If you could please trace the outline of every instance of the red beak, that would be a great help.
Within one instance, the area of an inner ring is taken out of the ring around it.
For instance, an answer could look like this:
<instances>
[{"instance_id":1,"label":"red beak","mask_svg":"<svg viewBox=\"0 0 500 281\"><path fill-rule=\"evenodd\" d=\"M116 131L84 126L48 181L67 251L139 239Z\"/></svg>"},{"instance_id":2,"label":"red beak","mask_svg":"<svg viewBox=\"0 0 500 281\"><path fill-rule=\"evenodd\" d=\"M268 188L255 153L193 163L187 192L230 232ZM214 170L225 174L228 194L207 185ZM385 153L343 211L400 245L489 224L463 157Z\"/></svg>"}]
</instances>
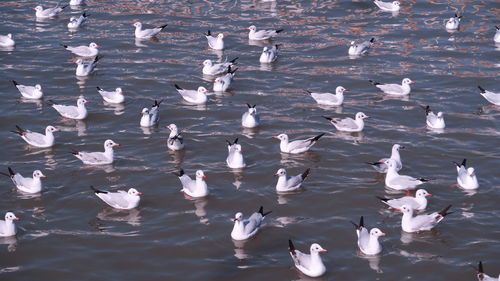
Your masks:
<instances>
[{"instance_id":1,"label":"red beak","mask_svg":"<svg viewBox=\"0 0 500 281\"><path fill-rule=\"evenodd\" d=\"M21 219L17 217L13 220L19 221Z\"/></svg>"},{"instance_id":2,"label":"red beak","mask_svg":"<svg viewBox=\"0 0 500 281\"><path fill-rule=\"evenodd\" d=\"M206 175L203 175L202 178L206 178Z\"/></svg>"},{"instance_id":3,"label":"red beak","mask_svg":"<svg viewBox=\"0 0 500 281\"><path fill-rule=\"evenodd\" d=\"M379 234L382 236L386 236L386 233L381 232L383 233Z\"/></svg>"},{"instance_id":4,"label":"red beak","mask_svg":"<svg viewBox=\"0 0 500 281\"><path fill-rule=\"evenodd\" d=\"M91 101L87 101L89 100L85 101L85 103L91 103Z\"/></svg>"},{"instance_id":5,"label":"red beak","mask_svg":"<svg viewBox=\"0 0 500 281\"><path fill-rule=\"evenodd\" d=\"M136 193L139 195L140 195L144 194L141 192Z\"/></svg>"},{"instance_id":6,"label":"red beak","mask_svg":"<svg viewBox=\"0 0 500 281\"><path fill-rule=\"evenodd\" d=\"M415 84L416 82L415 81L411 81L410 84Z\"/></svg>"},{"instance_id":7,"label":"red beak","mask_svg":"<svg viewBox=\"0 0 500 281\"><path fill-rule=\"evenodd\" d=\"M115 143L114 146L116 146L120 147L122 145Z\"/></svg>"},{"instance_id":8,"label":"red beak","mask_svg":"<svg viewBox=\"0 0 500 281\"><path fill-rule=\"evenodd\" d=\"M320 250L320 252L327 252L329 251L325 249L321 249L323 250Z\"/></svg>"},{"instance_id":9,"label":"red beak","mask_svg":"<svg viewBox=\"0 0 500 281\"><path fill-rule=\"evenodd\" d=\"M428 194L425 196L432 196L432 194Z\"/></svg>"},{"instance_id":10,"label":"red beak","mask_svg":"<svg viewBox=\"0 0 500 281\"><path fill-rule=\"evenodd\" d=\"M351 90L347 89L344 89L344 92L349 92Z\"/></svg>"},{"instance_id":11,"label":"red beak","mask_svg":"<svg viewBox=\"0 0 500 281\"><path fill-rule=\"evenodd\" d=\"M277 136L272 136L272 138L279 139Z\"/></svg>"}]
</instances>

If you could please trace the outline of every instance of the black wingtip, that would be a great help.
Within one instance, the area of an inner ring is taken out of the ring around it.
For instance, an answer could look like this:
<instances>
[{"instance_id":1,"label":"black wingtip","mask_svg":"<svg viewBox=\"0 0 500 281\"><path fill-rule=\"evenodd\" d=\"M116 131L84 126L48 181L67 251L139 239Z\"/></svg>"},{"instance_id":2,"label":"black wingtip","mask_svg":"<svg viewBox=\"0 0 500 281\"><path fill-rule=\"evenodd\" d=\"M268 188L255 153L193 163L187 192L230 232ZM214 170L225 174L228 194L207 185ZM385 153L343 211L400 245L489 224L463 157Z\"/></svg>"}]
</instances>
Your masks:
<instances>
[{"instance_id":1,"label":"black wingtip","mask_svg":"<svg viewBox=\"0 0 500 281\"><path fill-rule=\"evenodd\" d=\"M99 61L101 57L100 56L96 56L93 62L94 64L98 62Z\"/></svg>"},{"instance_id":2,"label":"black wingtip","mask_svg":"<svg viewBox=\"0 0 500 281\"><path fill-rule=\"evenodd\" d=\"M211 36L211 32L209 29L206 34L205 32L204 35L206 36Z\"/></svg>"},{"instance_id":3,"label":"black wingtip","mask_svg":"<svg viewBox=\"0 0 500 281\"><path fill-rule=\"evenodd\" d=\"M305 170L301 175L302 180L304 181L310 173L310 169L311 170L309 167L307 170L306 168L306 172Z\"/></svg>"},{"instance_id":4,"label":"black wingtip","mask_svg":"<svg viewBox=\"0 0 500 281\"><path fill-rule=\"evenodd\" d=\"M279 33L285 30L281 28L282 29L278 29L274 31L277 33Z\"/></svg>"},{"instance_id":5,"label":"black wingtip","mask_svg":"<svg viewBox=\"0 0 500 281\"><path fill-rule=\"evenodd\" d=\"M273 211L269 211L264 213L263 209L263 205L262 207L261 205L258 212L264 217L271 213Z\"/></svg>"},{"instance_id":6,"label":"black wingtip","mask_svg":"<svg viewBox=\"0 0 500 281\"><path fill-rule=\"evenodd\" d=\"M10 176L14 176L15 174L15 173L9 166L8 168L9 174Z\"/></svg>"},{"instance_id":7,"label":"black wingtip","mask_svg":"<svg viewBox=\"0 0 500 281\"><path fill-rule=\"evenodd\" d=\"M175 84L174 85L177 90L182 90L184 89L179 86L180 85Z\"/></svg>"},{"instance_id":8,"label":"black wingtip","mask_svg":"<svg viewBox=\"0 0 500 281\"><path fill-rule=\"evenodd\" d=\"M496 29L499 30L500 30L500 27L499 26L495 26Z\"/></svg>"},{"instance_id":9,"label":"black wingtip","mask_svg":"<svg viewBox=\"0 0 500 281\"><path fill-rule=\"evenodd\" d=\"M101 193L105 194L109 193L106 191L102 191L97 189L93 186L92 185L90 186L91 190L93 190L95 194Z\"/></svg>"},{"instance_id":10,"label":"black wingtip","mask_svg":"<svg viewBox=\"0 0 500 281\"><path fill-rule=\"evenodd\" d=\"M288 248L290 253L295 256L295 248L293 243L291 239L289 239L288 242Z\"/></svg>"},{"instance_id":11,"label":"black wingtip","mask_svg":"<svg viewBox=\"0 0 500 281\"><path fill-rule=\"evenodd\" d=\"M329 121L332 121L332 118L331 117L323 116L322 117Z\"/></svg>"},{"instance_id":12,"label":"black wingtip","mask_svg":"<svg viewBox=\"0 0 500 281\"><path fill-rule=\"evenodd\" d=\"M163 101L163 100L162 98L159 102L156 100L154 100L154 105L153 103L152 107L159 107L160 105Z\"/></svg>"},{"instance_id":13,"label":"black wingtip","mask_svg":"<svg viewBox=\"0 0 500 281\"><path fill-rule=\"evenodd\" d=\"M461 166L465 166L464 167L466 166L466 161L468 160L464 158L461 164Z\"/></svg>"},{"instance_id":14,"label":"black wingtip","mask_svg":"<svg viewBox=\"0 0 500 281\"><path fill-rule=\"evenodd\" d=\"M373 80L369 80L370 83L375 86L377 85L381 85L382 84Z\"/></svg>"},{"instance_id":15,"label":"black wingtip","mask_svg":"<svg viewBox=\"0 0 500 281\"><path fill-rule=\"evenodd\" d=\"M68 5L64 5L66 6L62 6L61 9L65 9Z\"/></svg>"},{"instance_id":16,"label":"black wingtip","mask_svg":"<svg viewBox=\"0 0 500 281\"><path fill-rule=\"evenodd\" d=\"M102 91L102 87L101 89L98 85L96 88L98 91Z\"/></svg>"},{"instance_id":17,"label":"black wingtip","mask_svg":"<svg viewBox=\"0 0 500 281\"><path fill-rule=\"evenodd\" d=\"M65 48L68 48L68 45L65 45L61 43L60 45Z\"/></svg>"},{"instance_id":18,"label":"black wingtip","mask_svg":"<svg viewBox=\"0 0 500 281\"><path fill-rule=\"evenodd\" d=\"M237 57L233 59L228 62L235 64L236 60L240 57Z\"/></svg>"},{"instance_id":19,"label":"black wingtip","mask_svg":"<svg viewBox=\"0 0 500 281\"><path fill-rule=\"evenodd\" d=\"M46 102L50 105L57 105L58 103L51 99Z\"/></svg>"},{"instance_id":20,"label":"black wingtip","mask_svg":"<svg viewBox=\"0 0 500 281\"><path fill-rule=\"evenodd\" d=\"M13 132L20 135L21 137L25 132L25 130L20 127L21 126L16 125L15 126L17 130L18 131L11 131Z\"/></svg>"},{"instance_id":21,"label":"black wingtip","mask_svg":"<svg viewBox=\"0 0 500 281\"><path fill-rule=\"evenodd\" d=\"M233 143L233 144L237 144L238 140L238 138L236 138Z\"/></svg>"},{"instance_id":22,"label":"black wingtip","mask_svg":"<svg viewBox=\"0 0 500 281\"><path fill-rule=\"evenodd\" d=\"M326 134L324 133L322 133L318 135L312 139L313 143L315 141L317 141L324 135Z\"/></svg>"},{"instance_id":23,"label":"black wingtip","mask_svg":"<svg viewBox=\"0 0 500 281\"><path fill-rule=\"evenodd\" d=\"M227 139L225 140L228 145L228 146L232 146L232 143L228 140Z\"/></svg>"},{"instance_id":24,"label":"black wingtip","mask_svg":"<svg viewBox=\"0 0 500 281\"><path fill-rule=\"evenodd\" d=\"M88 14L85 12L81 15L85 18L90 16L90 14Z\"/></svg>"},{"instance_id":25,"label":"black wingtip","mask_svg":"<svg viewBox=\"0 0 500 281\"><path fill-rule=\"evenodd\" d=\"M445 208L439 212L440 215L444 217L447 215L451 214L453 212L448 212L448 211L452 206L451 204L449 205Z\"/></svg>"},{"instance_id":26,"label":"black wingtip","mask_svg":"<svg viewBox=\"0 0 500 281\"><path fill-rule=\"evenodd\" d=\"M183 169L181 168L178 173L175 173L173 174L179 177L182 177L185 173Z\"/></svg>"},{"instance_id":27,"label":"black wingtip","mask_svg":"<svg viewBox=\"0 0 500 281\"><path fill-rule=\"evenodd\" d=\"M378 162L364 162L367 164L375 166L375 165L379 165L381 163L377 161Z\"/></svg>"},{"instance_id":28,"label":"black wingtip","mask_svg":"<svg viewBox=\"0 0 500 281\"><path fill-rule=\"evenodd\" d=\"M360 218L359 227L361 227L359 228L364 227L364 218L362 215Z\"/></svg>"},{"instance_id":29,"label":"black wingtip","mask_svg":"<svg viewBox=\"0 0 500 281\"><path fill-rule=\"evenodd\" d=\"M417 179L423 182L427 182L432 180L434 179L421 178Z\"/></svg>"},{"instance_id":30,"label":"black wingtip","mask_svg":"<svg viewBox=\"0 0 500 281\"><path fill-rule=\"evenodd\" d=\"M73 149L69 152L74 155L78 155L80 153L76 150Z\"/></svg>"},{"instance_id":31,"label":"black wingtip","mask_svg":"<svg viewBox=\"0 0 500 281\"><path fill-rule=\"evenodd\" d=\"M233 69L235 70L231 69L231 65L230 67L229 65L227 73L232 74L233 74L239 69L237 68Z\"/></svg>"},{"instance_id":32,"label":"black wingtip","mask_svg":"<svg viewBox=\"0 0 500 281\"><path fill-rule=\"evenodd\" d=\"M390 199L378 196L375 197L384 202L386 202L390 200Z\"/></svg>"},{"instance_id":33,"label":"black wingtip","mask_svg":"<svg viewBox=\"0 0 500 281\"><path fill-rule=\"evenodd\" d=\"M370 41L372 43L376 42L375 41L375 38L371 38Z\"/></svg>"},{"instance_id":34,"label":"black wingtip","mask_svg":"<svg viewBox=\"0 0 500 281\"><path fill-rule=\"evenodd\" d=\"M425 106L426 107L422 106L421 105L422 109L426 110L425 111L427 116L431 111L432 113L432 110L431 110L429 105Z\"/></svg>"},{"instance_id":35,"label":"black wingtip","mask_svg":"<svg viewBox=\"0 0 500 281\"><path fill-rule=\"evenodd\" d=\"M162 30L166 27L167 27L168 24L164 24L164 25L159 26Z\"/></svg>"},{"instance_id":36,"label":"black wingtip","mask_svg":"<svg viewBox=\"0 0 500 281\"><path fill-rule=\"evenodd\" d=\"M252 108L252 106L248 103L246 103L246 104L248 108Z\"/></svg>"},{"instance_id":37,"label":"black wingtip","mask_svg":"<svg viewBox=\"0 0 500 281\"><path fill-rule=\"evenodd\" d=\"M478 87L481 92L481 93L485 93L487 91L485 89L478 85Z\"/></svg>"},{"instance_id":38,"label":"black wingtip","mask_svg":"<svg viewBox=\"0 0 500 281\"><path fill-rule=\"evenodd\" d=\"M479 261L477 271L478 269L478 273L482 273L480 274L484 273L484 271L482 261Z\"/></svg>"},{"instance_id":39,"label":"black wingtip","mask_svg":"<svg viewBox=\"0 0 500 281\"><path fill-rule=\"evenodd\" d=\"M15 81L15 80L11 80L14 85L17 86L20 84Z\"/></svg>"},{"instance_id":40,"label":"black wingtip","mask_svg":"<svg viewBox=\"0 0 500 281\"><path fill-rule=\"evenodd\" d=\"M312 91L311 91L304 89L302 90L308 94L312 94Z\"/></svg>"}]
</instances>

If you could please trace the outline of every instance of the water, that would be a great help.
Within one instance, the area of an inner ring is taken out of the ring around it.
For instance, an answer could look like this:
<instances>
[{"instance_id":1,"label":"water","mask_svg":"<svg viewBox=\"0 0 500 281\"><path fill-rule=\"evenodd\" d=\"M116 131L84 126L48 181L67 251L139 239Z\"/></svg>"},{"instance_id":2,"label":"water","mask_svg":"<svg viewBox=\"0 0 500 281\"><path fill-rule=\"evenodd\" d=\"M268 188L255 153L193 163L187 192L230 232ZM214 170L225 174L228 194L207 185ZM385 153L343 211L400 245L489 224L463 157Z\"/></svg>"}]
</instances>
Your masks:
<instances>
[{"instance_id":1,"label":"water","mask_svg":"<svg viewBox=\"0 0 500 281\"><path fill-rule=\"evenodd\" d=\"M38 1L3 1L0 7L2 18L0 34L13 33L18 46L12 51L0 51L0 112L1 164L27 175L40 168L46 175L45 190L39 197L19 194L6 177L1 180L0 211L12 210L20 217L18 238L1 239L0 271L2 280L114 280L309 280L294 270L287 249L287 238L292 238L300 250L317 241L330 252L322 256L329 272L317 280L475 280L475 271L469 265L483 259L486 271L498 274L499 192L499 108L489 105L478 93L477 84L497 92L498 48L493 44L494 25L498 23L498 3L494 1L439 2L405 1L398 15L380 12L370 1L284 1L267 3L244 1L91 1L82 9L91 15L86 26L71 34L66 27L69 16L83 11L68 8L56 19L36 23L32 9ZM402 234L399 214L388 211L374 196L387 196L382 178L365 163L388 155L395 141L408 147L402 153L404 174L436 178L424 187L433 194L427 210L434 211L452 203L454 212L433 231L419 234ZM222 95L212 95L206 107L183 104L173 86L174 82L187 89L212 85L202 79L200 63L206 59L217 59L218 54L207 49L203 32L225 33L227 49L221 57L240 57L232 92ZM9 80L27 84L41 83L47 98L73 104L81 93L91 100L89 119L77 122L62 119L46 103L24 103ZM248 44L247 26L285 28L274 42L281 44L281 57L270 68L258 65L261 47ZM242 244L230 240L231 219L238 210L248 216L262 205L273 212L256 238ZM101 46L102 59L95 73L83 81L74 77L74 57L58 44L79 45L94 41ZM385 249L378 258L366 259L357 253L355 233L349 221L357 221L362 214L368 227L378 227L388 234L382 240ZM140 207L127 212L110 209L89 190L89 185L112 190L134 187L144 193ZM69 153L71 149L97 151L108 137L121 144L112 167L87 167ZM64 130L56 135L56 146L47 150L32 149L10 132L16 124L38 132L50 123ZM192 176L196 169L204 169L211 194L207 199L189 200L180 193L180 183L173 173L181 167ZM278 142L270 137L285 132L295 139L327 132L311 152L300 155L279 154ZM310 167L312 172L300 193L277 196L273 174L282 166L295 175ZM360 110L371 116L363 133L345 134L336 131L321 115L336 117L352 116ZM333 91L338 84L350 89L342 108L319 107L301 89ZM480 179L480 190L471 194L456 188L456 171L451 161L460 161L466 157ZM368 78L398 84L405 76L417 81L408 99L388 98L367 82ZM239 173L225 167L226 139L239 137L249 166ZM139 128L140 111L156 99L163 99L160 127L149 130ZM132 23L136 21L151 25L169 24L158 40L134 42ZM181 127L188 147L181 153L168 152L165 143L170 122ZM428 131L420 105L445 112L447 127L443 132ZM259 130L243 130L239 123L247 103L256 104L264 123ZM103 104L95 86L109 90L122 86L128 102L120 108ZM346 55L349 41L376 38L376 43L369 55L353 60ZM464 15L461 31L451 34L444 30L444 21L457 10Z\"/></svg>"}]
</instances>

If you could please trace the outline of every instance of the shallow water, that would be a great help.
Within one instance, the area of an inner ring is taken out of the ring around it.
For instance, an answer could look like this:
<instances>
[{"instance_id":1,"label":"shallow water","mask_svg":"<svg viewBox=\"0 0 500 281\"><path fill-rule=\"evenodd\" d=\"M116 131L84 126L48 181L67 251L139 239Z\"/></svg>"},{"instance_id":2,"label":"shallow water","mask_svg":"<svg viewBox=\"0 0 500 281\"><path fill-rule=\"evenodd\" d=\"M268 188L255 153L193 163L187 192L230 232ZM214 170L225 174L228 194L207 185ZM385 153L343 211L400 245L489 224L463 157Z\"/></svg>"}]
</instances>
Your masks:
<instances>
[{"instance_id":1,"label":"shallow water","mask_svg":"<svg viewBox=\"0 0 500 281\"><path fill-rule=\"evenodd\" d=\"M477 85L498 92L499 48L493 44L494 25L498 25L499 4L495 1L429 2L404 1L400 14L382 13L369 1L282 1L269 3L242 1L89 1L82 9L91 15L86 25L73 34L65 28L70 14L78 15L82 10L68 8L57 18L37 23L32 9L38 1L3 1L0 7L2 18L0 34L13 33L17 44L14 50L0 50L0 136L3 146L0 163L26 175L39 168L47 175L43 194L29 197L16 192L8 178L1 179L0 213L11 210L21 217L17 238L0 239L0 275L2 280L68 280L76 277L80 280L310 280L293 269L286 242L291 237L299 250L317 242L330 251L323 256L328 273L317 280L475 280L475 271L469 265L483 259L487 273L498 274L499 231L499 107L491 106L478 94ZM388 211L374 196L394 196L385 190L383 178L364 163L388 156L393 143L404 144L402 173L436 179L423 186L433 195L427 210L436 211L451 203L453 213L430 233L402 234L399 214ZM182 102L172 84L176 83L191 90L201 85L211 89L212 85L204 80L198 63L219 56L239 59L237 75L231 93L210 96L207 106L191 106ZM286 29L273 42L281 45L280 59L270 67L258 64L261 46L249 45L246 28L251 24ZM272 211L259 235L244 243L231 241L232 217L238 210L249 216L261 206ZM58 44L79 45L93 41L101 45L102 58L95 73L86 79L76 79L74 57ZM90 184L103 189L136 188L144 193L140 207L130 211L116 211L104 205L89 189ZM357 221L362 214L368 227L378 227L388 234L381 239L385 249L379 257L368 259L358 254L352 220ZM16 124L38 132L50 123L62 129L52 149L32 149L10 132ZM190 176L198 169L204 169L211 194L206 199L190 200L181 195L179 180L173 175L181 166ZM87 167L69 153L70 149L99 151L107 137L123 145L115 151L116 163L105 167ZM310 152L300 155L279 154L278 142L270 137L286 131L293 139L328 132ZM71 104L82 94L91 101L88 120L76 122L60 118L45 102L49 99ZM276 195L274 173L282 166L295 175L309 167L313 170L300 193ZM464 159L477 170L481 188L473 194L456 188L456 171L452 162ZM362 133L340 133L320 116L351 117L360 110L370 116ZM368 83L368 79L397 84L406 76L416 81L409 99L389 98ZM333 91L338 84L350 89L342 107L320 107L302 90ZM225 140L239 137L249 166L242 171L232 171L224 165L227 151ZM140 111L156 99L163 99L160 126L149 130L139 128ZM23 84L42 84L47 98L41 103L24 103L11 83L12 78ZM157 40L135 41L131 24L137 20L150 25L170 24ZM426 129L422 104L445 113L447 128L440 133ZM264 125L255 131L240 128L241 115L246 109L245 103L257 104ZM188 149L177 154L166 150L169 123L176 123L182 130ZM125 106L104 105L95 87L109 90L121 86L126 94ZM208 50L202 33L209 29L226 34L226 50L221 54ZM376 38L371 54L354 59L347 56L349 41ZM448 34L443 21L457 11L464 14L461 31Z\"/></svg>"}]
</instances>

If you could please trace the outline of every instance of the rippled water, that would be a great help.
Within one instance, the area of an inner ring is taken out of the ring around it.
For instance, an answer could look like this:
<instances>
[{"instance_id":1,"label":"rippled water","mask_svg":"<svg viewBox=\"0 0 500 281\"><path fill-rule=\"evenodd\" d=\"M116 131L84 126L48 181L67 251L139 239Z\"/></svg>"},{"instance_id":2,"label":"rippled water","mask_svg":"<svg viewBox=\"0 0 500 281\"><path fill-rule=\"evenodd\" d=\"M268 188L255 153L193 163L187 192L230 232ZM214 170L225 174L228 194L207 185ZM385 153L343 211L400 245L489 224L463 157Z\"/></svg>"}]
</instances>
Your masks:
<instances>
[{"instance_id":1,"label":"rippled water","mask_svg":"<svg viewBox=\"0 0 500 281\"><path fill-rule=\"evenodd\" d=\"M2 1L0 34L13 33L18 46L13 50L0 50L0 136L2 144L0 163L26 175L39 168L47 175L43 194L29 197L14 191L9 178L1 179L0 213L11 210L21 217L17 238L0 239L0 280L106 280L309 280L294 270L287 249L287 238L292 238L300 250L317 241L330 252L322 256L329 272L318 280L475 280L475 272L469 265L483 259L486 271L498 275L499 201L499 108L489 105L478 93L477 84L498 92L499 50L492 42L499 11L498 1L402 1L402 11L397 15L381 12L369 1L284 1L265 3L257 1L90 1L81 9L67 9L57 18L41 22L35 21L33 8L39 1ZM453 203L453 212L434 231L418 234L402 234L399 214L388 211L374 196L387 196L382 176L363 163L387 156L395 142L407 147L402 153L405 174L435 178L424 187L434 195L429 204L429 212ZM211 88L211 83L203 80L198 62L219 57L240 57L233 89L225 95L211 95L207 106L190 106L181 101L172 83L193 89L201 85ZM11 83L12 78L24 84L42 83L47 99L73 104L82 93L91 101L89 119L78 122L62 119L46 103L24 103ZM273 211L258 236L245 243L234 243L230 237L234 212L241 211L248 215L260 206ZM377 226L388 234L382 240L385 249L379 257L370 259L358 255L354 230L349 221L363 215L368 226ZM262 48L247 41L247 26L285 28L274 41L282 46L279 60L268 68L257 63ZM105 206L89 189L89 185L107 189L135 187L144 193L139 209L118 212ZM100 45L102 57L95 73L83 81L74 77L74 57L58 44L81 45L94 41ZM112 167L86 167L68 152L72 149L96 151L108 137L121 144ZM211 193L207 199L189 200L180 193L180 183L173 173L181 166L191 175L198 169L204 169ZM10 131L16 124L39 132L50 123L64 130L56 135L57 146L44 150L30 148ZM277 141L270 137L285 132L296 138L328 132L310 152L300 155L280 155ZM302 191L287 195L276 195L274 172L282 166L295 175L310 167L312 171ZM360 110L371 116L363 133L344 134L336 131L321 115L337 117L352 116ZM465 158L475 167L481 184L477 193L468 193L456 188L456 171L452 162ZM319 107L303 90L333 91L338 84L350 89L343 107ZM409 99L388 98L366 80L398 83L406 76L416 81ZM225 167L226 140L239 137L249 166L238 173ZM160 126L149 130L139 128L140 110L156 99L163 99ZM151 25L169 24L158 40L134 41L132 22L136 21ZM170 122L182 128L188 149L180 153L168 152L165 143ZM422 104L445 113L447 127L442 133L427 130ZM247 103L256 104L264 124L258 130L243 130L239 123ZM122 106L104 105L94 87L109 89L123 87L127 102ZM353 60L346 55L349 41L375 38L376 42L370 54ZM202 33L209 29L226 34L226 49L223 54L208 50ZM83 10L91 15L86 26L71 34L66 27L70 14L78 15ZM443 21L457 11L464 16L460 32L447 33ZM55 5L56 1L43 1L44 5Z\"/></svg>"}]
</instances>

